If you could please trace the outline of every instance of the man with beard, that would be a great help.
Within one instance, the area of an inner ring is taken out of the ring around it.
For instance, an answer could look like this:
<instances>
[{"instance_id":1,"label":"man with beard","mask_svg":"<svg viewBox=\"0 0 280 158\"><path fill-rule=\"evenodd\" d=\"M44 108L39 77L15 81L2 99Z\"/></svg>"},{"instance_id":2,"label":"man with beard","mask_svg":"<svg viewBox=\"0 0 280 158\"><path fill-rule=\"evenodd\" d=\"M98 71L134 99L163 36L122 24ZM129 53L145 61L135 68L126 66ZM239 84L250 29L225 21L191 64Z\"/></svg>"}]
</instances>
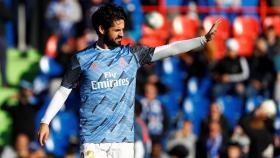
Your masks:
<instances>
[{"instance_id":1,"label":"man with beard","mask_svg":"<svg viewBox=\"0 0 280 158\"><path fill-rule=\"evenodd\" d=\"M96 157L101 158L106 157L114 157L129 158L134 157L134 107L136 80L136 73L138 68L144 65L166 57L183 53L203 45L212 39L220 22L219 20L214 24L208 33L204 36L188 40L180 41L154 48L140 46L132 47L128 45L124 46L120 44L124 33L126 16L123 8L112 4L108 4L99 8L92 16L92 24L98 35L98 41L94 44L74 55L70 65L64 76L62 83L52 100L41 122L40 128L38 132L38 138L41 145L43 145L49 134L49 129L48 125L64 103L72 89L76 87L77 83L79 82L81 101L80 112L80 129L81 153L82 157Z\"/></svg>"}]
</instances>

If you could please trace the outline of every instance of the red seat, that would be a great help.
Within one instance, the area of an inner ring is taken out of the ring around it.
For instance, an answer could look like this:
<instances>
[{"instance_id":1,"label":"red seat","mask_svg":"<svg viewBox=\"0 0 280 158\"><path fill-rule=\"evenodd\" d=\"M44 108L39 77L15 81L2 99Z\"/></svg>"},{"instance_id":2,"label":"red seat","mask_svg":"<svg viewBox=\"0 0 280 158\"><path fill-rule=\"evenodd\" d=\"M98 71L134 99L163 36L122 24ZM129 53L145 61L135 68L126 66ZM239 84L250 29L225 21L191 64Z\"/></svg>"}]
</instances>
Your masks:
<instances>
[{"instance_id":1,"label":"red seat","mask_svg":"<svg viewBox=\"0 0 280 158\"><path fill-rule=\"evenodd\" d=\"M248 37L237 37L234 39L236 39L239 45L238 52L239 56L242 56L249 57L253 55L254 46L255 40Z\"/></svg>"},{"instance_id":2,"label":"red seat","mask_svg":"<svg viewBox=\"0 0 280 158\"><path fill-rule=\"evenodd\" d=\"M161 14L159 15L161 15L163 19L163 23L161 27L157 28L153 28L148 25L144 23L142 26L142 29L143 37L150 37L148 36L158 37L163 39L167 39L169 36L169 23L167 17Z\"/></svg>"},{"instance_id":3,"label":"red seat","mask_svg":"<svg viewBox=\"0 0 280 158\"><path fill-rule=\"evenodd\" d=\"M259 36L260 30L260 24L257 18L256 17L248 16L239 16L234 19L233 29L233 33L234 37L240 37L245 36L253 39L254 40Z\"/></svg>"},{"instance_id":4,"label":"red seat","mask_svg":"<svg viewBox=\"0 0 280 158\"><path fill-rule=\"evenodd\" d=\"M182 40L187 39L193 38L197 36L197 34L199 27L200 23L199 19L191 17L180 15L176 17L175 17L173 21L172 20L171 29L171 35L172 39L170 41Z\"/></svg>"},{"instance_id":5,"label":"red seat","mask_svg":"<svg viewBox=\"0 0 280 158\"><path fill-rule=\"evenodd\" d=\"M217 19L222 18L221 20L222 20L220 24L217 29L218 30L215 36L216 37L220 38L221 39L226 39L230 37L230 31L231 29L230 22L226 17L216 16L208 16L204 18L203 23L203 27L206 32L210 30L211 27Z\"/></svg>"},{"instance_id":6,"label":"red seat","mask_svg":"<svg viewBox=\"0 0 280 158\"><path fill-rule=\"evenodd\" d=\"M158 37L148 36L150 37L142 37L139 42L140 44L145 46L154 47L160 46L166 44L166 40L163 39Z\"/></svg>"},{"instance_id":7,"label":"red seat","mask_svg":"<svg viewBox=\"0 0 280 158\"><path fill-rule=\"evenodd\" d=\"M226 47L225 40L218 37L213 40L215 47L213 48L215 48L214 52L214 56L213 56L215 60L219 60L223 58L225 56L226 52Z\"/></svg>"},{"instance_id":8,"label":"red seat","mask_svg":"<svg viewBox=\"0 0 280 158\"><path fill-rule=\"evenodd\" d=\"M216 16L207 16L203 21L203 27L206 32L209 31L212 26L217 19L222 18L221 20L222 20L220 24L217 29L218 31L217 30L214 40L213 38L213 42L215 46L214 55L214 59L217 60L218 60L224 57L226 52L226 48L225 41L230 37L230 33L231 27L230 22L226 17Z\"/></svg>"},{"instance_id":9,"label":"red seat","mask_svg":"<svg viewBox=\"0 0 280 158\"><path fill-rule=\"evenodd\" d=\"M140 40L139 41L140 44L143 45L151 47L154 47L166 44L166 41L169 36L169 23L167 17L160 14L163 19L163 23L161 27L155 28L150 27L149 25L145 24L142 25L142 32L143 34Z\"/></svg>"},{"instance_id":10,"label":"red seat","mask_svg":"<svg viewBox=\"0 0 280 158\"><path fill-rule=\"evenodd\" d=\"M265 18L263 23L263 27L264 29L271 25L274 26L276 33L276 34L280 36L280 16L269 16Z\"/></svg>"}]
</instances>

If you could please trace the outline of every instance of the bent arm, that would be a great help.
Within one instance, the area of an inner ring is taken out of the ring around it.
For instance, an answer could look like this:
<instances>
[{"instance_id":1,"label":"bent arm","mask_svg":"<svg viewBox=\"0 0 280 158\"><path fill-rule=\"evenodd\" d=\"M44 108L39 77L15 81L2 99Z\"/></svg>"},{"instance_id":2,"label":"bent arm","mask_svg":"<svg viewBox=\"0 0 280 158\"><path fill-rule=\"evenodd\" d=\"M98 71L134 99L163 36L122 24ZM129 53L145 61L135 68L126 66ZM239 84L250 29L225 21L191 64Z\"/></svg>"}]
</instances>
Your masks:
<instances>
[{"instance_id":1,"label":"bent arm","mask_svg":"<svg viewBox=\"0 0 280 158\"><path fill-rule=\"evenodd\" d=\"M57 90L48 107L44 116L41 121L41 123L49 124L54 117L61 108L65 102L69 95L72 90L62 86L60 86L58 90Z\"/></svg>"},{"instance_id":2,"label":"bent arm","mask_svg":"<svg viewBox=\"0 0 280 158\"><path fill-rule=\"evenodd\" d=\"M166 45L160 46L155 48L154 53L152 57L152 61L156 61L167 57L172 56L179 54L184 53L199 47L204 45L208 42L207 41L205 37L206 36L203 36L199 37L187 40L177 41Z\"/></svg>"},{"instance_id":3,"label":"bent arm","mask_svg":"<svg viewBox=\"0 0 280 158\"><path fill-rule=\"evenodd\" d=\"M241 58L240 61L242 72L238 74L235 74L229 75L229 78L231 82L240 82L245 80L249 78L249 67L247 62L245 58Z\"/></svg>"}]
</instances>

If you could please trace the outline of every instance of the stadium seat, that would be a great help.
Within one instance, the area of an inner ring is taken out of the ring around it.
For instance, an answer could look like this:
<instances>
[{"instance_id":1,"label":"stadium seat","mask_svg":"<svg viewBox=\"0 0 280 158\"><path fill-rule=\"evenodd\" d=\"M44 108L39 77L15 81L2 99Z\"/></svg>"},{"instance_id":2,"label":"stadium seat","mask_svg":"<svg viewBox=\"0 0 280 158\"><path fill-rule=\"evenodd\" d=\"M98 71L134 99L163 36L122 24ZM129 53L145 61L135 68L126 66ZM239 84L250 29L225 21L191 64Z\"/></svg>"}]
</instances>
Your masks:
<instances>
[{"instance_id":1,"label":"stadium seat","mask_svg":"<svg viewBox=\"0 0 280 158\"><path fill-rule=\"evenodd\" d=\"M252 16L239 16L234 19L233 28L233 33L234 37L246 37L250 38L254 40L259 36L260 30L260 24L257 18Z\"/></svg>"},{"instance_id":2,"label":"stadium seat","mask_svg":"<svg viewBox=\"0 0 280 158\"><path fill-rule=\"evenodd\" d=\"M166 44L166 40L159 37L147 36L143 36L145 37L142 37L139 41L140 44L145 46L154 47L160 46Z\"/></svg>"},{"instance_id":3,"label":"stadium seat","mask_svg":"<svg viewBox=\"0 0 280 158\"><path fill-rule=\"evenodd\" d=\"M44 148L47 152L55 155L55 157L63 157L63 156L67 151L67 150L71 144L70 143L71 138L78 137L79 127L79 120L76 114L72 111L68 111L66 106L66 110L61 109L56 115L50 124L50 134L49 139L48 139ZM46 111L51 99L49 96L45 96L45 101L42 106L39 110L36 115L35 122L35 131L39 131L38 130L40 126L40 123L43 116Z\"/></svg>"},{"instance_id":4,"label":"stadium seat","mask_svg":"<svg viewBox=\"0 0 280 158\"><path fill-rule=\"evenodd\" d=\"M244 38L242 35L241 37L237 37L235 38L237 41L239 45L238 52L239 56L242 56L249 57L253 55L254 48L255 44L255 40L249 37L244 36Z\"/></svg>"},{"instance_id":5,"label":"stadium seat","mask_svg":"<svg viewBox=\"0 0 280 158\"><path fill-rule=\"evenodd\" d=\"M60 111L57 115L52 121L52 122L50 126L51 134L50 139L47 140L46 145L46 150L51 153L52 153L57 156L62 156L67 152L67 148L69 148L70 144L69 142L71 138L76 137L78 137L78 129L79 129L77 116L73 113L72 112Z\"/></svg>"},{"instance_id":6,"label":"stadium seat","mask_svg":"<svg viewBox=\"0 0 280 158\"><path fill-rule=\"evenodd\" d=\"M167 108L171 114L170 118L171 117L174 117L177 113L177 105L179 104L179 99L181 98L183 91L183 85L182 87L183 81L183 74L186 72L181 70L180 67L180 60L176 57L169 57L171 58L166 58L161 61L163 62L157 63L156 67L157 69L157 73L161 79L161 82L168 87L169 91L167 95L168 95L168 98L165 97L165 99L161 101L167 106ZM175 106L176 106L176 107L172 107Z\"/></svg>"},{"instance_id":7,"label":"stadium seat","mask_svg":"<svg viewBox=\"0 0 280 158\"><path fill-rule=\"evenodd\" d=\"M187 85L187 89L186 87L187 91L188 96L194 96L198 94L199 84L198 78L194 77L193 77L189 79Z\"/></svg>"},{"instance_id":8,"label":"stadium seat","mask_svg":"<svg viewBox=\"0 0 280 158\"><path fill-rule=\"evenodd\" d=\"M265 18L263 23L263 27L264 29L268 27L269 26L274 26L276 33L279 37L280 33L280 16L269 16Z\"/></svg>"},{"instance_id":9,"label":"stadium seat","mask_svg":"<svg viewBox=\"0 0 280 158\"><path fill-rule=\"evenodd\" d=\"M43 56L40 60L39 64L41 73L46 75L50 77L56 77L63 74L63 67L53 58L47 56Z\"/></svg>"},{"instance_id":10,"label":"stadium seat","mask_svg":"<svg viewBox=\"0 0 280 158\"><path fill-rule=\"evenodd\" d=\"M171 24L171 37L170 42L172 42L174 41L188 39L196 37L199 27L200 23L199 19L192 17L185 16L181 15L180 15L176 17L175 17Z\"/></svg>"},{"instance_id":11,"label":"stadium seat","mask_svg":"<svg viewBox=\"0 0 280 158\"><path fill-rule=\"evenodd\" d=\"M245 113L249 113L253 111L257 107L261 104L261 102L265 100L265 97L263 96L254 96L252 97L251 97L246 100L245 107Z\"/></svg>"},{"instance_id":12,"label":"stadium seat","mask_svg":"<svg viewBox=\"0 0 280 158\"><path fill-rule=\"evenodd\" d=\"M215 45L215 50L214 59L218 60L224 57L226 51L226 47L225 42L230 36L230 32L231 28L230 22L226 17L210 15L210 16L205 17L203 21L203 27L205 31L211 30L210 29L211 27L217 19L222 17L223 18L220 25L218 26L218 30L213 41Z\"/></svg>"},{"instance_id":13,"label":"stadium seat","mask_svg":"<svg viewBox=\"0 0 280 158\"><path fill-rule=\"evenodd\" d=\"M183 83L184 77L185 77L187 72L182 68L180 59L176 57L170 57L162 60L162 62L158 63L157 66L157 72L163 84L164 84L169 87L170 91L180 95L181 96L183 92Z\"/></svg>"},{"instance_id":14,"label":"stadium seat","mask_svg":"<svg viewBox=\"0 0 280 158\"><path fill-rule=\"evenodd\" d=\"M241 56L245 56L247 57L252 56L255 43L256 40L260 33L260 24L257 18L252 16L239 16L234 19L233 30L233 34L234 38L239 42L240 49L239 47L239 55Z\"/></svg>"},{"instance_id":15,"label":"stadium seat","mask_svg":"<svg viewBox=\"0 0 280 158\"><path fill-rule=\"evenodd\" d=\"M227 119L229 122L230 127L232 130L235 126L237 122L240 118L242 114L242 101L239 97L227 95L226 96L222 96L217 99L218 102L221 107L221 110L223 114Z\"/></svg>"},{"instance_id":16,"label":"stadium seat","mask_svg":"<svg viewBox=\"0 0 280 158\"><path fill-rule=\"evenodd\" d=\"M230 29L231 31L230 21L225 17L220 16L216 16L212 15L214 16L208 16L204 18L203 23L203 27L205 31L211 30L210 29L211 27L217 19L222 18L222 20L220 24L217 29L218 29L217 34L216 32L215 38L224 39L226 39L230 37Z\"/></svg>"},{"instance_id":17,"label":"stadium seat","mask_svg":"<svg viewBox=\"0 0 280 158\"><path fill-rule=\"evenodd\" d=\"M186 95L191 97L194 96L206 96L207 94L207 93L211 87L212 84L209 78L200 78L200 79L197 77L192 77L188 80L186 90Z\"/></svg>"},{"instance_id":18,"label":"stadium seat","mask_svg":"<svg viewBox=\"0 0 280 158\"><path fill-rule=\"evenodd\" d=\"M192 97L186 98L183 103L183 114L185 118L190 118L193 123L193 132L198 135L200 132L200 127L202 119L206 117L208 113L209 109L209 101L206 97L194 96Z\"/></svg>"},{"instance_id":19,"label":"stadium seat","mask_svg":"<svg viewBox=\"0 0 280 158\"><path fill-rule=\"evenodd\" d=\"M180 105L179 107L179 98L177 97L181 97L179 95L174 92L170 91L172 92L165 93L167 94L159 95L158 98L166 109L166 110L168 114L169 118L171 121L172 124L174 120L176 119Z\"/></svg>"},{"instance_id":20,"label":"stadium seat","mask_svg":"<svg viewBox=\"0 0 280 158\"><path fill-rule=\"evenodd\" d=\"M145 37L146 36L152 36L159 37L165 39L169 37L169 22L166 16L165 16L161 14L156 14L160 16L161 16L160 19L154 19L155 20L163 20L163 23L160 25L156 27L154 27L154 28L146 23L143 24L142 27L143 36ZM156 17L158 18L160 17Z\"/></svg>"},{"instance_id":21,"label":"stadium seat","mask_svg":"<svg viewBox=\"0 0 280 158\"><path fill-rule=\"evenodd\" d=\"M142 37L139 41L140 44L152 47L154 47L166 44L166 41L169 36L169 23L167 17L162 15L162 14L157 13L154 20L159 21L163 21L162 24L159 25L155 27L152 27L151 24L144 23L142 26Z\"/></svg>"},{"instance_id":22,"label":"stadium seat","mask_svg":"<svg viewBox=\"0 0 280 158\"><path fill-rule=\"evenodd\" d=\"M216 37L213 41L213 42L215 46L215 48L214 46L215 50L213 58L216 60L222 59L225 55L226 53L227 48L226 47L225 40L227 39L221 39L223 38Z\"/></svg>"}]
</instances>

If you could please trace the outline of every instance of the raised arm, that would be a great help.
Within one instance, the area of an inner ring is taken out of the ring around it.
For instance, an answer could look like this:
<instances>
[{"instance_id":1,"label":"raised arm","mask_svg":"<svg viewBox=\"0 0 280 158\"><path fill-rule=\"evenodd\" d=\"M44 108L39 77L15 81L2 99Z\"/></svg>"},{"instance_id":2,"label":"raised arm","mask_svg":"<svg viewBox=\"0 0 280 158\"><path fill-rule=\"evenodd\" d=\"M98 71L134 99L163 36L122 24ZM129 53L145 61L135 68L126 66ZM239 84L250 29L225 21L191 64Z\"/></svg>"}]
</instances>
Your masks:
<instances>
[{"instance_id":1,"label":"raised arm","mask_svg":"<svg viewBox=\"0 0 280 158\"><path fill-rule=\"evenodd\" d=\"M152 61L154 61L179 54L187 52L196 48L202 46L208 42L208 41L212 40L214 36L217 31L217 28L221 21L221 19L218 19L212 26L211 28L205 36L195 38L187 40L177 41L166 45L160 46L155 48L154 53L152 57Z\"/></svg>"}]
</instances>

